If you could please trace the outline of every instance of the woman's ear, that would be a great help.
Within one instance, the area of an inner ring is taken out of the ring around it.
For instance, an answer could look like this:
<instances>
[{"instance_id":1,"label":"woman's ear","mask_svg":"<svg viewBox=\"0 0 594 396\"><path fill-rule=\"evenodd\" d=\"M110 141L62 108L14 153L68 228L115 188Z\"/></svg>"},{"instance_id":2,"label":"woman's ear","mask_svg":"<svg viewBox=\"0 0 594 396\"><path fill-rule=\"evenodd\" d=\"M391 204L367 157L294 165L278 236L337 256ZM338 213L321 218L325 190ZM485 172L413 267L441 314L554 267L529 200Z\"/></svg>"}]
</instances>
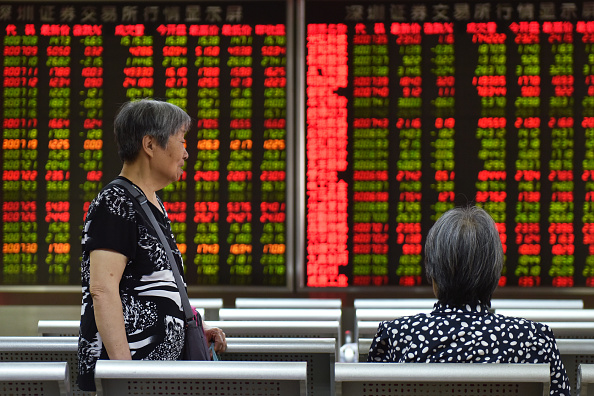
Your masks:
<instances>
[{"instance_id":1,"label":"woman's ear","mask_svg":"<svg viewBox=\"0 0 594 396\"><path fill-rule=\"evenodd\" d=\"M156 143L154 137L149 135L145 135L142 139L142 149L148 156L152 158L154 154L154 147Z\"/></svg>"}]
</instances>

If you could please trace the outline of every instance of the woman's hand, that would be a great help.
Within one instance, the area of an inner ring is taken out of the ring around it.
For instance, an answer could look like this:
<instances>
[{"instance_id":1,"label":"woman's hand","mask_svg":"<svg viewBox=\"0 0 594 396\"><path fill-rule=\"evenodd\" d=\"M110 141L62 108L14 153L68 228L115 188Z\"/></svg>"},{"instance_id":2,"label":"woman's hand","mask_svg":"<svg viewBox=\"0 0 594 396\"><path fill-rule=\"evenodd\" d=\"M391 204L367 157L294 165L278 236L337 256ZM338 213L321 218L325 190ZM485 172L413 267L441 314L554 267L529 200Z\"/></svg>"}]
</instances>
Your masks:
<instances>
[{"instance_id":1,"label":"woman's hand","mask_svg":"<svg viewBox=\"0 0 594 396\"><path fill-rule=\"evenodd\" d=\"M206 338L208 342L209 346L214 342L214 349L217 354L225 353L227 347L225 334L222 329L215 327L211 327L204 323L203 324L204 330Z\"/></svg>"}]
</instances>

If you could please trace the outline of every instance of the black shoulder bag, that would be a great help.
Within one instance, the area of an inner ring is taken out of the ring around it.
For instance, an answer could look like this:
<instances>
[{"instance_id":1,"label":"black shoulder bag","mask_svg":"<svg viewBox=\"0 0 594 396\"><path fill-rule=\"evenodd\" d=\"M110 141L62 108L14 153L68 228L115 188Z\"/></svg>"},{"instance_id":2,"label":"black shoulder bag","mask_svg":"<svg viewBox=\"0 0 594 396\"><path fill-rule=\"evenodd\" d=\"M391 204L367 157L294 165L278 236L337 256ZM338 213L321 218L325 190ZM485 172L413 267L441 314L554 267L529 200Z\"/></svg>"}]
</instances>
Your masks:
<instances>
[{"instance_id":1,"label":"black shoulder bag","mask_svg":"<svg viewBox=\"0 0 594 396\"><path fill-rule=\"evenodd\" d=\"M137 188L127 181L122 179L115 179L111 183L124 187L134 199L138 202L154 228L166 251L175 279L180 295L185 317L185 339L184 348L181 355L182 360L189 360L202 361L211 360L210 353L204 333L201 316L199 312L194 313L191 307L184 283L181 276L177 262L174 257L169 244L148 204L146 196Z\"/></svg>"}]
</instances>

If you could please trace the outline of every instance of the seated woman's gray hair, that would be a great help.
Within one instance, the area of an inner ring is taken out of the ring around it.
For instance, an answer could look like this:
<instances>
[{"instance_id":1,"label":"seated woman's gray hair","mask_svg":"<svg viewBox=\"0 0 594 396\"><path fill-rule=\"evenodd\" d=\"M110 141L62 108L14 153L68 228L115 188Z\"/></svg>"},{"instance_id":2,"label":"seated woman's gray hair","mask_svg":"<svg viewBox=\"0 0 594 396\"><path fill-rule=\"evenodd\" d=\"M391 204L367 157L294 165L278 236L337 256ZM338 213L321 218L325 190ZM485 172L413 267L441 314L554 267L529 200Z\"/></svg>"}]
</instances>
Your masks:
<instances>
[{"instance_id":1,"label":"seated woman's gray hair","mask_svg":"<svg viewBox=\"0 0 594 396\"><path fill-rule=\"evenodd\" d=\"M479 301L489 306L492 295L496 288L502 271L504 257L501 240L494 221L488 213L479 207L454 208L441 216L430 230L428 234L425 246L425 260L426 274L429 282L434 284L434 289L441 304L460 307L469 304L475 304Z\"/></svg>"}]
</instances>

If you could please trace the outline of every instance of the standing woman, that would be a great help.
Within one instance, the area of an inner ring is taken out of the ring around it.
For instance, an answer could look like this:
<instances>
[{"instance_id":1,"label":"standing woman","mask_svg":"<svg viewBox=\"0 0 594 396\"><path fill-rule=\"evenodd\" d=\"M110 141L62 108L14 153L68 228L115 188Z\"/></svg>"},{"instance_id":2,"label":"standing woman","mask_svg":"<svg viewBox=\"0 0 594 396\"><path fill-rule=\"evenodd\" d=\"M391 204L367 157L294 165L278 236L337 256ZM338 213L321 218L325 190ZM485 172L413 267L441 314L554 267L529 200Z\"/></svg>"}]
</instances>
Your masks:
<instances>
[{"instance_id":1,"label":"standing woman","mask_svg":"<svg viewBox=\"0 0 594 396\"><path fill-rule=\"evenodd\" d=\"M83 297L78 351L79 367L78 387L85 391L95 391L94 370L97 359L128 360L177 360L181 358L185 334L185 319L180 296L174 277L171 265L177 265L183 275L183 261L175 241L165 209L156 192L182 177L184 162L188 158L184 137L191 124L191 119L182 109L170 103L148 99L124 103L116 117L114 123L115 139L123 166L118 178L128 180L145 195L153 212L167 239L177 263L170 263L163 245L149 221L122 186L111 184L105 187L91 203L84 225L82 236L82 260L81 269ZM225 335L219 328L209 328L205 325L206 339L215 343L215 352L223 352L226 347Z\"/></svg>"}]
</instances>

